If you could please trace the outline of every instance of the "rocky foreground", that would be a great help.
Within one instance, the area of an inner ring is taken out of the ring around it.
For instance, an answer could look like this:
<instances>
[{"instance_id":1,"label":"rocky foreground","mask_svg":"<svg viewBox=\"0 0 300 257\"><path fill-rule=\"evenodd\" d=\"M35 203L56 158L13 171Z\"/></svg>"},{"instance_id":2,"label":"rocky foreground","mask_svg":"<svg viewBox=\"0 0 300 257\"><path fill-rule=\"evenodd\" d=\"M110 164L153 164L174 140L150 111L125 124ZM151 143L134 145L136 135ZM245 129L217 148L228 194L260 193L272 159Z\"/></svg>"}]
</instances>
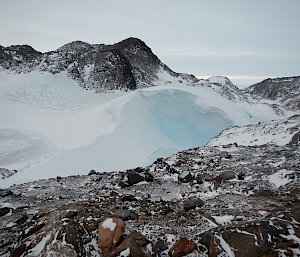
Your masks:
<instances>
[{"instance_id":1,"label":"rocky foreground","mask_svg":"<svg viewBox=\"0 0 300 257\"><path fill-rule=\"evenodd\" d=\"M299 145L291 144L284 146L266 145L249 147L233 144L226 146L196 148L182 152L165 159L159 159L147 168L138 168L121 172L112 172L108 173L91 171L85 176L60 177L18 185L0 191L0 256L147 256L243 256L300 256L300 152Z\"/></svg>"}]
</instances>

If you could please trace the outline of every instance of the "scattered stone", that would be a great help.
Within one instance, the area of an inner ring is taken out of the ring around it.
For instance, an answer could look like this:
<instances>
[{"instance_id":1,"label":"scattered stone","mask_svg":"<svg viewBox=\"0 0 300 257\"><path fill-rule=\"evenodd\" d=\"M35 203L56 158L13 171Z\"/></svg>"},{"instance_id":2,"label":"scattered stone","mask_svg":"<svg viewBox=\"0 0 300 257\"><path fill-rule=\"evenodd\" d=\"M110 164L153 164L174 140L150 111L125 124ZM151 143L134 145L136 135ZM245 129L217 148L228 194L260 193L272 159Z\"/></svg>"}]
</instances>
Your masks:
<instances>
[{"instance_id":1,"label":"scattered stone","mask_svg":"<svg viewBox=\"0 0 300 257\"><path fill-rule=\"evenodd\" d=\"M9 213L10 213L12 209L7 207L2 207L4 208L0 208L0 217L1 217L8 214Z\"/></svg>"},{"instance_id":2,"label":"scattered stone","mask_svg":"<svg viewBox=\"0 0 300 257\"><path fill-rule=\"evenodd\" d=\"M195 197L191 197L184 201L184 210L187 211L192 210L190 209L195 209L197 207L202 207L204 204L203 200L202 200L199 198Z\"/></svg>"},{"instance_id":3,"label":"scattered stone","mask_svg":"<svg viewBox=\"0 0 300 257\"><path fill-rule=\"evenodd\" d=\"M232 171L225 171L221 173L218 177L221 181L224 181L236 178L236 174Z\"/></svg>"},{"instance_id":4,"label":"scattered stone","mask_svg":"<svg viewBox=\"0 0 300 257\"><path fill-rule=\"evenodd\" d=\"M99 222L97 220L93 219L86 219L83 221L83 225L85 229L86 229L88 233L91 233L97 229L98 225Z\"/></svg>"},{"instance_id":5,"label":"scattered stone","mask_svg":"<svg viewBox=\"0 0 300 257\"><path fill-rule=\"evenodd\" d=\"M72 211L68 211L64 217L68 219L71 219L75 217L76 215L77 217L78 212L76 211L70 210Z\"/></svg>"},{"instance_id":6,"label":"scattered stone","mask_svg":"<svg viewBox=\"0 0 300 257\"><path fill-rule=\"evenodd\" d=\"M0 197L4 197L8 196L13 195L13 192L10 190L4 189L0 189Z\"/></svg>"},{"instance_id":7,"label":"scattered stone","mask_svg":"<svg viewBox=\"0 0 300 257\"><path fill-rule=\"evenodd\" d=\"M196 250L197 246L195 242L186 238L187 237L182 237L184 238L181 238L177 241L175 243L171 248L169 251L169 256L174 257L180 257L185 256L191 253Z\"/></svg>"},{"instance_id":8,"label":"scattered stone","mask_svg":"<svg viewBox=\"0 0 300 257\"><path fill-rule=\"evenodd\" d=\"M66 243L73 245L75 250L79 257L80 256L85 256L86 251L85 250L83 242L83 237L82 237L85 233L83 227L76 221L72 220L67 223L65 230L65 237Z\"/></svg>"},{"instance_id":9,"label":"scattered stone","mask_svg":"<svg viewBox=\"0 0 300 257\"><path fill-rule=\"evenodd\" d=\"M295 204L294 205L291 210L291 213L293 217L296 221L300 223L300 202L299 202Z\"/></svg>"},{"instance_id":10,"label":"scattered stone","mask_svg":"<svg viewBox=\"0 0 300 257\"><path fill-rule=\"evenodd\" d=\"M114 212L114 216L123 220L124 221L137 219L137 214L127 209L119 209Z\"/></svg>"},{"instance_id":11,"label":"scattered stone","mask_svg":"<svg viewBox=\"0 0 300 257\"><path fill-rule=\"evenodd\" d=\"M132 232L127 236L125 238L119 246L118 246L105 256L108 257L115 257L119 256L121 252L125 251L126 249L130 249L130 256L135 257L151 257L151 255L150 255L146 252L145 247L149 242L146 238L146 237L139 233L134 231L135 232Z\"/></svg>"},{"instance_id":12,"label":"scattered stone","mask_svg":"<svg viewBox=\"0 0 300 257\"><path fill-rule=\"evenodd\" d=\"M256 191L253 196L256 197L274 197L274 192L269 189L259 189L261 190Z\"/></svg>"},{"instance_id":13,"label":"scattered stone","mask_svg":"<svg viewBox=\"0 0 300 257\"><path fill-rule=\"evenodd\" d=\"M130 202L137 201L136 197L132 195L125 195L121 197L121 201L124 202Z\"/></svg>"},{"instance_id":14,"label":"scattered stone","mask_svg":"<svg viewBox=\"0 0 300 257\"><path fill-rule=\"evenodd\" d=\"M119 242L123 235L125 229L125 225L123 220L118 218L108 218L106 219L98 225L98 244L103 253L106 254L112 251Z\"/></svg>"},{"instance_id":15,"label":"scattered stone","mask_svg":"<svg viewBox=\"0 0 300 257\"><path fill-rule=\"evenodd\" d=\"M24 244L19 245L17 248L14 249L10 255L10 257L21 257L24 253L26 249L26 245Z\"/></svg>"},{"instance_id":16,"label":"scattered stone","mask_svg":"<svg viewBox=\"0 0 300 257\"><path fill-rule=\"evenodd\" d=\"M146 171L144 175L145 177L145 181L148 182L153 182L154 180L154 179L153 175Z\"/></svg>"},{"instance_id":17,"label":"scattered stone","mask_svg":"<svg viewBox=\"0 0 300 257\"><path fill-rule=\"evenodd\" d=\"M25 213L24 215L23 215L19 218L17 219L15 223L19 225L25 223L27 221L28 217Z\"/></svg>"},{"instance_id":18,"label":"scattered stone","mask_svg":"<svg viewBox=\"0 0 300 257\"><path fill-rule=\"evenodd\" d=\"M161 239L158 239L153 245L153 247L152 247L155 254L158 255L163 251L167 250L168 249L168 245L166 241Z\"/></svg>"},{"instance_id":19,"label":"scattered stone","mask_svg":"<svg viewBox=\"0 0 300 257\"><path fill-rule=\"evenodd\" d=\"M143 176L136 172L138 171L135 170L129 170L127 173L128 184L132 186L132 185L136 184L145 180Z\"/></svg>"}]
</instances>

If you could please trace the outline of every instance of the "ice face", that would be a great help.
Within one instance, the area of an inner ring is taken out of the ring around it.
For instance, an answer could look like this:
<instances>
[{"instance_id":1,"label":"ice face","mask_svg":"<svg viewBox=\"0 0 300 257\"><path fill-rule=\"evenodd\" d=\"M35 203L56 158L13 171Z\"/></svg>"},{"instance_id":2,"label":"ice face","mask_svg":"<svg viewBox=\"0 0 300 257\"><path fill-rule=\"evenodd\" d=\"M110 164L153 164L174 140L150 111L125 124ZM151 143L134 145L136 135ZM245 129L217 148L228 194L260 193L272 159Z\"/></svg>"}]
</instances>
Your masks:
<instances>
[{"instance_id":1,"label":"ice face","mask_svg":"<svg viewBox=\"0 0 300 257\"><path fill-rule=\"evenodd\" d=\"M151 107L151 112L155 121L156 121L162 133L180 148L190 148L198 146L202 146L228 126L233 125L233 121L226 118L226 114L219 109L215 108L211 108L205 112L195 101L196 97L184 91L170 91L168 92L161 92L149 97L149 101L153 103Z\"/></svg>"}]
</instances>

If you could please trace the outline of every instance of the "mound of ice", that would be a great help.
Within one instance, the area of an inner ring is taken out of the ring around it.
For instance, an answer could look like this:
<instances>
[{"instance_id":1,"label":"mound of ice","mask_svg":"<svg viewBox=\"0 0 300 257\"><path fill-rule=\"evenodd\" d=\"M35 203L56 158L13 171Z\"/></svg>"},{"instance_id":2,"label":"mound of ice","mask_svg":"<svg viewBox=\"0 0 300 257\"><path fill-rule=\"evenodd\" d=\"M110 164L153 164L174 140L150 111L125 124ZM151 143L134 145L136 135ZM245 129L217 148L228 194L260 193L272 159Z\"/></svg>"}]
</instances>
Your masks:
<instances>
[{"instance_id":1,"label":"mound of ice","mask_svg":"<svg viewBox=\"0 0 300 257\"><path fill-rule=\"evenodd\" d=\"M78 174L86 174L92 169L105 171L120 170L149 164L157 158L167 156L184 149L204 145L225 128L232 125L243 125L279 118L269 106L260 104L251 104L244 102L231 101L208 87L192 87L175 81L166 85L137 90L129 93L97 94L83 90L75 85L67 84L68 78L60 79L55 86L58 91L49 96L50 84L39 84L39 89L35 91L36 83L26 84L17 79L19 75L10 75L15 77L15 83L10 79L3 83L0 89L3 97L0 103L1 128L24 129L43 135L59 149L51 157L27 168L2 182L0 186L8 186L14 183L20 183L36 179ZM25 88L28 93L24 98L17 93L19 88ZM10 86L9 90L14 97L7 98L8 83ZM61 109L52 108L57 102ZM0 167L5 167L5 163L0 161ZM5 109L10 111L11 115L7 116ZM43 76L34 74L25 76ZM70 103L75 99L76 105ZM43 102L48 102L46 108Z\"/></svg>"}]
</instances>

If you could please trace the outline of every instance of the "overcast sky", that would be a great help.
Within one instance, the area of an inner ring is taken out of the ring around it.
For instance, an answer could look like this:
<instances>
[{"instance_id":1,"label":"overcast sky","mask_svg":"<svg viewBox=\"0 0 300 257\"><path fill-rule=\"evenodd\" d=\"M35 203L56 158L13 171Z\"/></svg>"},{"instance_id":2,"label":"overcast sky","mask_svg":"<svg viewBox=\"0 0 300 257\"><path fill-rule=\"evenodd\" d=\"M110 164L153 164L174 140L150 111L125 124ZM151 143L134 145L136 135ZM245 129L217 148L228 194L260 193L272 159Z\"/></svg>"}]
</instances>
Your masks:
<instances>
[{"instance_id":1,"label":"overcast sky","mask_svg":"<svg viewBox=\"0 0 300 257\"><path fill-rule=\"evenodd\" d=\"M143 40L163 62L175 71L189 73L202 77L213 75L225 75L242 86L269 77L300 75L300 0L179 0L81 0L0 0L0 45L7 46L14 44L28 44L42 52L53 50L64 44L75 40L79 40L91 43L99 43L112 44L128 37L137 37Z\"/></svg>"}]
</instances>

